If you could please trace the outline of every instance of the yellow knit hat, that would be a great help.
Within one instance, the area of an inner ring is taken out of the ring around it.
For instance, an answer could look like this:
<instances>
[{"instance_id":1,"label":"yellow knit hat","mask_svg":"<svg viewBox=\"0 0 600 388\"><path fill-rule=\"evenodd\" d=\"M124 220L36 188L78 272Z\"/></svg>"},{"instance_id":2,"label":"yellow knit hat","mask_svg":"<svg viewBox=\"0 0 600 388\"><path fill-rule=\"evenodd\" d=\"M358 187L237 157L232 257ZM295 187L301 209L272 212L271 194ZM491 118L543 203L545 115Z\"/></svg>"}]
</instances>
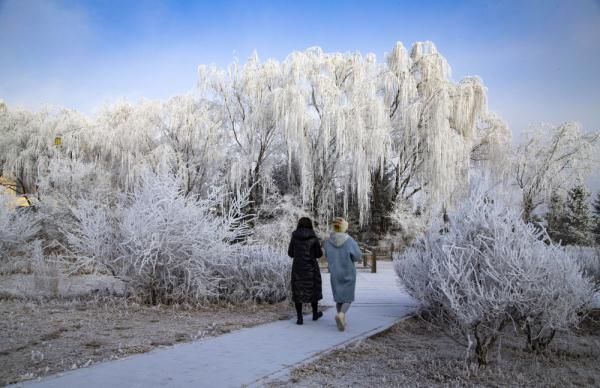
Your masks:
<instances>
[{"instance_id":1,"label":"yellow knit hat","mask_svg":"<svg viewBox=\"0 0 600 388\"><path fill-rule=\"evenodd\" d=\"M334 219L333 224L333 228L335 232L338 232L343 233L347 231L348 227L348 223L345 219L341 217L338 217Z\"/></svg>"}]
</instances>

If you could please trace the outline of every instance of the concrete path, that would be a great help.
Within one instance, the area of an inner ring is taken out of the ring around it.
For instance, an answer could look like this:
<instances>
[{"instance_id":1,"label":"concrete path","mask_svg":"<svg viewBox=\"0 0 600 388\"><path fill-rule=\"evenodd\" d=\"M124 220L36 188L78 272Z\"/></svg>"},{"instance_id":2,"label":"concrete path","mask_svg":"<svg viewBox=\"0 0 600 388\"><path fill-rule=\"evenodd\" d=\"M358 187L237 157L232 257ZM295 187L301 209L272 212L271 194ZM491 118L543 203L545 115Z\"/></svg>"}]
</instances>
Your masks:
<instances>
[{"instance_id":1,"label":"concrete path","mask_svg":"<svg viewBox=\"0 0 600 388\"><path fill-rule=\"evenodd\" d=\"M403 317L414 311L415 302L397 287L391 262L379 262L377 274L358 272L356 300L347 315L348 328L343 333L337 330L334 319L335 308L330 308L319 321L313 322L307 314L303 326L296 325L295 320L275 322L234 332L217 337L157 350L123 359L99 364L16 386L33 387L80 387L84 388L107 387L224 387L261 386L270 379L284 377L293 366L309 361L328 351L385 330ZM329 274L323 273L324 305L334 306L329 283Z\"/></svg>"}]
</instances>

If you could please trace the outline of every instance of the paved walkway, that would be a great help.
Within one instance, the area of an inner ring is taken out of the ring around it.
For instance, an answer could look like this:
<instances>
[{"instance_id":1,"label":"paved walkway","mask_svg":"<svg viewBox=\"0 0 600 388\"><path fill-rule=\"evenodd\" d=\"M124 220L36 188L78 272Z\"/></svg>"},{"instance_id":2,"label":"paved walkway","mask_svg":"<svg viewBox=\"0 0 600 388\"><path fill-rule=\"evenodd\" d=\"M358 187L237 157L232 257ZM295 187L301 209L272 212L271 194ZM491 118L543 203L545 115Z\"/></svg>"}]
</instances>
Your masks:
<instances>
[{"instance_id":1,"label":"paved walkway","mask_svg":"<svg viewBox=\"0 0 600 388\"><path fill-rule=\"evenodd\" d=\"M356 300L347 315L348 326L345 332L338 332L334 320L335 308L328 309L319 321L314 322L307 315L303 326L296 325L294 320L276 322L237 331L217 337L157 350L144 354L100 364L17 386L34 387L81 387L85 388L106 387L223 387L260 386L270 379L284 377L292 367L315 358L323 353L386 329L414 310L414 302L397 287L391 262L379 262L377 274L358 272ZM324 305L334 306L329 284L329 274L323 273Z\"/></svg>"}]
</instances>

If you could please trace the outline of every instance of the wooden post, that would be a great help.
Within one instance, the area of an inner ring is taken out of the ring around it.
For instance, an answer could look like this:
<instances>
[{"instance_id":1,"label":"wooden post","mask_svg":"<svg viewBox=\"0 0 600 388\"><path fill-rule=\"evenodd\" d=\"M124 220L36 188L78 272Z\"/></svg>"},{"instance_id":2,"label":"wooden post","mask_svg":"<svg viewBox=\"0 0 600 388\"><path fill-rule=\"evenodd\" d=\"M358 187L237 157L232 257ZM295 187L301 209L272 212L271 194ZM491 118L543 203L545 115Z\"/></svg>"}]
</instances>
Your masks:
<instances>
[{"instance_id":1,"label":"wooden post","mask_svg":"<svg viewBox=\"0 0 600 388\"><path fill-rule=\"evenodd\" d=\"M390 260L394 261L393 260L394 246L394 245L393 241L391 244L390 251Z\"/></svg>"},{"instance_id":2,"label":"wooden post","mask_svg":"<svg viewBox=\"0 0 600 388\"><path fill-rule=\"evenodd\" d=\"M376 254L375 249L372 254L371 272L372 273L376 273L377 270L376 265Z\"/></svg>"},{"instance_id":3,"label":"wooden post","mask_svg":"<svg viewBox=\"0 0 600 388\"><path fill-rule=\"evenodd\" d=\"M367 258L367 253L366 251L363 255L363 266L365 269L368 265Z\"/></svg>"}]
</instances>

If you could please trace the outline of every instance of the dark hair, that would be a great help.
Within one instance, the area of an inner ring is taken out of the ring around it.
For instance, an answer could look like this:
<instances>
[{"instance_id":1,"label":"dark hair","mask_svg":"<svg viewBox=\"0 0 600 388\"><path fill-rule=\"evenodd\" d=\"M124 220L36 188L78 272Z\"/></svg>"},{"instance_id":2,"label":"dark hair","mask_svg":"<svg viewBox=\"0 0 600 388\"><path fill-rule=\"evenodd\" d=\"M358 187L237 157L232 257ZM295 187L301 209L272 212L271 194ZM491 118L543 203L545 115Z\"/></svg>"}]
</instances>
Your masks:
<instances>
[{"instance_id":1,"label":"dark hair","mask_svg":"<svg viewBox=\"0 0 600 388\"><path fill-rule=\"evenodd\" d=\"M297 229L304 228L311 229L311 230L313 229L313 225L311 220L310 219L306 217L301 217L298 222Z\"/></svg>"}]
</instances>

